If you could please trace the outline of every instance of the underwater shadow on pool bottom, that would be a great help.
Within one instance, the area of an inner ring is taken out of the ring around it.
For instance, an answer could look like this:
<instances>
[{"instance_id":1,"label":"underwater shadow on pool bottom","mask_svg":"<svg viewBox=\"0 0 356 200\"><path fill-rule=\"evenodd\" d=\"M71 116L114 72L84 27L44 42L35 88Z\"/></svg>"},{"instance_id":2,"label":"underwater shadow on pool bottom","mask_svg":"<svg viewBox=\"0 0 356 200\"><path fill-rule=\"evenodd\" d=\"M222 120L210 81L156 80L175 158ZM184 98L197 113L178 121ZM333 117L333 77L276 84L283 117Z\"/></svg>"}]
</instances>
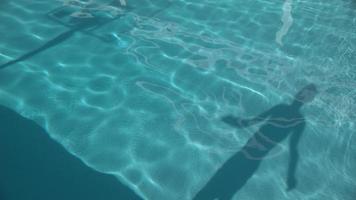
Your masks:
<instances>
[{"instance_id":1,"label":"underwater shadow on pool bottom","mask_svg":"<svg viewBox=\"0 0 356 200\"><path fill-rule=\"evenodd\" d=\"M50 138L46 132L34 122L24 118L10 109L0 106L0 200L76 200L80 199L91 200L105 199L106 200L137 200L141 198L111 175L103 174L88 167L77 158L69 153L59 144Z\"/></svg>"}]
</instances>

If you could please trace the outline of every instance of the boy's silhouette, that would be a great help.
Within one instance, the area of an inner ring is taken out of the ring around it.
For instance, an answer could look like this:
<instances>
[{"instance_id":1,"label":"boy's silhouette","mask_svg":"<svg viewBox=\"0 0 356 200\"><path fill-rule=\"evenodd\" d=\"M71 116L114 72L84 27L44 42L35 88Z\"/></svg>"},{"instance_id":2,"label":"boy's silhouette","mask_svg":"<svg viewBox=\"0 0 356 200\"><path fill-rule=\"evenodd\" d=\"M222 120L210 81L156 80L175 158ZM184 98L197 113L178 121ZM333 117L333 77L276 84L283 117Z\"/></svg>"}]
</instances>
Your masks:
<instances>
[{"instance_id":1,"label":"boy's silhouette","mask_svg":"<svg viewBox=\"0 0 356 200\"><path fill-rule=\"evenodd\" d=\"M250 126L260 122L264 122L259 129L248 141L241 150L228 159L224 164L194 198L196 200L228 200L232 198L234 194L244 186L248 180L255 172L263 159L269 152L275 146L291 135L290 142L290 155L288 172L287 177L287 190L295 189L297 182L295 176L296 166L299 157L297 149L298 142L305 127L305 120L303 116L300 112L300 108L306 103L312 101L317 93L317 87L313 84L309 84L300 90L296 95L294 101L290 104L279 104L251 119L243 119L229 115L222 118L225 123L238 128L242 128Z\"/></svg>"}]
</instances>

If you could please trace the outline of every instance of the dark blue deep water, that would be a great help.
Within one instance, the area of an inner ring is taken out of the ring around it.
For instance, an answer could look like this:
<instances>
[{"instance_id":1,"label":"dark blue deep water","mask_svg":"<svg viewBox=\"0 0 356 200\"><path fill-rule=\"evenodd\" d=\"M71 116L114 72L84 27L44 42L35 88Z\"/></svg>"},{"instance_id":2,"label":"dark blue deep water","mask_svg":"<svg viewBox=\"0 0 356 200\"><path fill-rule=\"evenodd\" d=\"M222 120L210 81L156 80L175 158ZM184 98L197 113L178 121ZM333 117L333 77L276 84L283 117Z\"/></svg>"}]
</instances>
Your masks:
<instances>
[{"instance_id":1,"label":"dark blue deep water","mask_svg":"<svg viewBox=\"0 0 356 200\"><path fill-rule=\"evenodd\" d=\"M93 200L102 199L112 200L123 199L138 200L142 199L138 196L127 187L117 181L113 176L100 173L88 167L75 157L69 153L59 144L50 138L45 130L32 121L24 118L10 109L1 106L0 109L0 178L0 199L5 200L48 200L79 199Z\"/></svg>"}]
</instances>

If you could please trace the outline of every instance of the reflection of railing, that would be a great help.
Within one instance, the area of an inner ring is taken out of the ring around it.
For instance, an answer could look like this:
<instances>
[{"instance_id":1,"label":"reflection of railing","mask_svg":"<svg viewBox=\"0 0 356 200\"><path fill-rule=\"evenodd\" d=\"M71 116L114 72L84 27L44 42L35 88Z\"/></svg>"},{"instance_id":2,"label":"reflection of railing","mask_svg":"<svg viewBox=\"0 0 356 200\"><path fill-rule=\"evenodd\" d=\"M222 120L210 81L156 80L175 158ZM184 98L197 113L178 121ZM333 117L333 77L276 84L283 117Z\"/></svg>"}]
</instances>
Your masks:
<instances>
[{"instance_id":1,"label":"reflection of railing","mask_svg":"<svg viewBox=\"0 0 356 200\"><path fill-rule=\"evenodd\" d=\"M120 2L122 6L126 6L127 4L125 0L120 0Z\"/></svg>"},{"instance_id":2,"label":"reflection of railing","mask_svg":"<svg viewBox=\"0 0 356 200\"><path fill-rule=\"evenodd\" d=\"M284 36L288 33L288 31L292 25L293 21L292 12L292 0L285 0L285 2L283 6L283 13L281 21L283 22L283 26L281 28L276 34L276 39L275 39L278 44L282 46L283 44L282 40Z\"/></svg>"}]
</instances>

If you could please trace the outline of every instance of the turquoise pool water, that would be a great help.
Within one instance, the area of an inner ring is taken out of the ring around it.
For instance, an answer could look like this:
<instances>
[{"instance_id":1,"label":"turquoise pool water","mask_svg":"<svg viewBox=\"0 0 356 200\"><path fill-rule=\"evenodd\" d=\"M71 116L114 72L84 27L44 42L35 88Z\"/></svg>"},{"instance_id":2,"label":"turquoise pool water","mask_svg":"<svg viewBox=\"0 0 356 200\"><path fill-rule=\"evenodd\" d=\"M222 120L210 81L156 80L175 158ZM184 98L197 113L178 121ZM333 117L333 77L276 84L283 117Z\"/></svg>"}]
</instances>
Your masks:
<instances>
[{"instance_id":1,"label":"turquoise pool water","mask_svg":"<svg viewBox=\"0 0 356 200\"><path fill-rule=\"evenodd\" d=\"M306 124L298 146L299 157L296 174L297 186L288 192L286 182L289 154L289 144L287 140L279 143L266 155L262 157L258 168L242 188L235 192L233 199L255 200L262 199L318 200L323 199L351 200L355 198L356 176L355 168L356 70L356 2L352 0L307 1L295 0L216 0L128 0L124 1L98 0L60 0L56 1L40 0L1 0L0 5L0 104L15 111L24 117L33 120L48 132L51 138L63 145L65 149L94 170L112 175L143 198L151 200L190 200L202 189L229 158L237 153L262 125L258 124L242 129L237 129L223 122L221 117L228 115L250 118L281 103L290 103L297 92L306 85L312 83L316 85L318 92L314 99L300 110ZM236 167L238 174L250 170ZM226 186L234 182L225 182Z\"/></svg>"}]
</instances>

